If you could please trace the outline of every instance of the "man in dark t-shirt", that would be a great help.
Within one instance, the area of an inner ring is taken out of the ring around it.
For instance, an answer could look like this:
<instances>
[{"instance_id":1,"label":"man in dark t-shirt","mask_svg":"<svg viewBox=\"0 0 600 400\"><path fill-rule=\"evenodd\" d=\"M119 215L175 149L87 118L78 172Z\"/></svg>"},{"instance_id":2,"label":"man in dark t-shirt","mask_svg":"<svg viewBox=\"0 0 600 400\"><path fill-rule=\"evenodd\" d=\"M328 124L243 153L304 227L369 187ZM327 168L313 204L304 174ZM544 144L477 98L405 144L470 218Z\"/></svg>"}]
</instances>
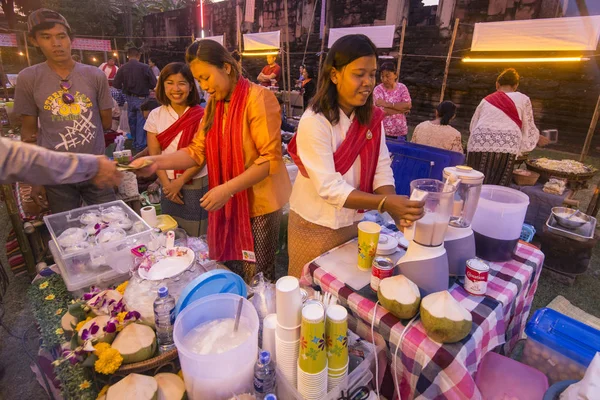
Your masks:
<instances>
[{"instance_id":1,"label":"man in dark t-shirt","mask_svg":"<svg viewBox=\"0 0 600 400\"><path fill-rule=\"evenodd\" d=\"M128 53L129 61L119 69L113 82L113 87L121 90L125 94L128 105L128 120L130 128L130 132L134 140L134 147L137 153L143 150L147 147L146 134L144 127L145 121L142 110L140 108L141 104L145 102L149 96L150 92L156 87L157 79L149 65L139 62L140 54L140 50L136 48L129 48Z\"/></svg>"},{"instance_id":2,"label":"man in dark t-shirt","mask_svg":"<svg viewBox=\"0 0 600 400\"><path fill-rule=\"evenodd\" d=\"M276 62L277 55L268 55L267 58L267 64L262 70L260 74L258 75L257 80L261 85L268 87L272 84L271 80L275 80L277 82L276 86L277 86L281 76L281 68Z\"/></svg>"}]
</instances>

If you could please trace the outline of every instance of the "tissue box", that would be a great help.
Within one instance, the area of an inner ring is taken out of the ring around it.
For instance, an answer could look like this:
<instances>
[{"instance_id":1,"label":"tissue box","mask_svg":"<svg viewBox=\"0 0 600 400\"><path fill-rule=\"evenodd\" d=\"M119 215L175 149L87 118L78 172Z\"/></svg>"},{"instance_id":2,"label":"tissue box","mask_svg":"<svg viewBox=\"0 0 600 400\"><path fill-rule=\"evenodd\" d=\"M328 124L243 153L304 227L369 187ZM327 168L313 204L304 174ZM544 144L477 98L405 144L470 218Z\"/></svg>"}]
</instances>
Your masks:
<instances>
[{"instance_id":1,"label":"tissue box","mask_svg":"<svg viewBox=\"0 0 600 400\"><path fill-rule=\"evenodd\" d=\"M525 331L528 337L525 345L522 362L533 367L547 375L551 386L555 382L574 379L578 380L582 379L588 366L591 362L596 353L600 351L600 331L586 325L549 308L545 308L537 311L527 325Z\"/></svg>"}]
</instances>

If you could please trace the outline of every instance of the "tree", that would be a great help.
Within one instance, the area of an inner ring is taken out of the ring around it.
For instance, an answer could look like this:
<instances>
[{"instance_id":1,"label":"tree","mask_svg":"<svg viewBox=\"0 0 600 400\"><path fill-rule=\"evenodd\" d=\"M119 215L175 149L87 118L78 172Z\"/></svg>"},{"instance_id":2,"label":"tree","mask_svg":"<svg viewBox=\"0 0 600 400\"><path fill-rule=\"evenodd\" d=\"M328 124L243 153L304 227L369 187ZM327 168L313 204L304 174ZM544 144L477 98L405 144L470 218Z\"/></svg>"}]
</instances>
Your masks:
<instances>
[{"instance_id":1,"label":"tree","mask_svg":"<svg viewBox=\"0 0 600 400\"><path fill-rule=\"evenodd\" d=\"M187 7L196 4L196 0L151 0L153 1L140 2L139 5L145 7L150 13L170 11Z\"/></svg>"},{"instance_id":2,"label":"tree","mask_svg":"<svg viewBox=\"0 0 600 400\"><path fill-rule=\"evenodd\" d=\"M28 15L29 12L40 7L41 0L0 0L0 4L7 21L9 29L16 29L18 20L18 12L22 15Z\"/></svg>"}]
</instances>

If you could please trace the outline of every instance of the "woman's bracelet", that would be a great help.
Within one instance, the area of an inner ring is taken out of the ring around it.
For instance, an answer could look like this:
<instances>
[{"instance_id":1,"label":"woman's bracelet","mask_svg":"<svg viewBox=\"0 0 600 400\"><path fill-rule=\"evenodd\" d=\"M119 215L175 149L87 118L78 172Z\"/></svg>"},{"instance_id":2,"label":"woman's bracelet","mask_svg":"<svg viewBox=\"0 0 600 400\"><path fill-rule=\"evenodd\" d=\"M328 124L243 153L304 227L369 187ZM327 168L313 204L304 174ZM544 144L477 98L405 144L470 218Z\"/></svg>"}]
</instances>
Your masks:
<instances>
[{"instance_id":1,"label":"woman's bracelet","mask_svg":"<svg viewBox=\"0 0 600 400\"><path fill-rule=\"evenodd\" d=\"M383 213L383 207L387 199L387 196L384 196L384 197L380 202L377 209L379 213Z\"/></svg>"}]
</instances>

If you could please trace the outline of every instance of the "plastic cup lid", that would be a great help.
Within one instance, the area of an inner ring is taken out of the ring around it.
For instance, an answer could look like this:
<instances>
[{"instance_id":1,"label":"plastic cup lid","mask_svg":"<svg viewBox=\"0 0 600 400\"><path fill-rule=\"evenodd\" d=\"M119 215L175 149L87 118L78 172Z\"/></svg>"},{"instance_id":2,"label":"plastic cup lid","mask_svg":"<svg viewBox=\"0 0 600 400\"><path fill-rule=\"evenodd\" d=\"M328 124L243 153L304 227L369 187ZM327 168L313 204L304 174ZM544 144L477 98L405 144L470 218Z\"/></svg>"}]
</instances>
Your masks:
<instances>
[{"instance_id":1,"label":"plastic cup lid","mask_svg":"<svg viewBox=\"0 0 600 400\"><path fill-rule=\"evenodd\" d=\"M176 314L178 314L186 307L195 301L207 296L215 294L228 293L236 294L242 297L246 298L247 294L246 284L240 276L228 270L217 269L205 273L199 276L187 285L182 292L176 304Z\"/></svg>"}]
</instances>

